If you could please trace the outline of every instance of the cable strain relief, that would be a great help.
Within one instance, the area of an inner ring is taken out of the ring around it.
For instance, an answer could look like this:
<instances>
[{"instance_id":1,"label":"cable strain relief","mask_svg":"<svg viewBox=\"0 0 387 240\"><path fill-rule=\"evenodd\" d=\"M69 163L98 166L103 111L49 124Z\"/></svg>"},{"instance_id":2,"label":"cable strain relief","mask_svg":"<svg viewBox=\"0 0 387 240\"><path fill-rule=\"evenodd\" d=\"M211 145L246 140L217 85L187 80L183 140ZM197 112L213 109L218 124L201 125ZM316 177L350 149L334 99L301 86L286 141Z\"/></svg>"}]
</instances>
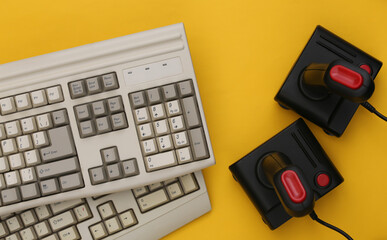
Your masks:
<instances>
[{"instance_id":1,"label":"cable strain relief","mask_svg":"<svg viewBox=\"0 0 387 240\"><path fill-rule=\"evenodd\" d=\"M362 106L371 112L374 113L376 110L370 103L366 102L360 104L362 105Z\"/></svg>"}]
</instances>

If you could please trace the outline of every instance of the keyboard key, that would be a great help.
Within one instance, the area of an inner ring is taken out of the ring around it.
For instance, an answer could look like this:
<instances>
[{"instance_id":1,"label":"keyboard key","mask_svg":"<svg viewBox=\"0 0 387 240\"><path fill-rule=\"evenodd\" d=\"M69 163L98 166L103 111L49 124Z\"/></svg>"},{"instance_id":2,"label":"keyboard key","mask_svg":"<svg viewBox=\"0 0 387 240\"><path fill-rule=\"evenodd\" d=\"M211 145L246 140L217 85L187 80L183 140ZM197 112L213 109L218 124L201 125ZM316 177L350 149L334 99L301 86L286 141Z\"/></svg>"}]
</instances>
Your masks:
<instances>
[{"instance_id":1,"label":"keyboard key","mask_svg":"<svg viewBox=\"0 0 387 240\"><path fill-rule=\"evenodd\" d=\"M161 189L157 191L144 196L137 199L138 204L140 208L141 212L145 212L163 204L169 201L164 189Z\"/></svg>"},{"instance_id":2,"label":"keyboard key","mask_svg":"<svg viewBox=\"0 0 387 240\"><path fill-rule=\"evenodd\" d=\"M82 177L81 173L76 173L69 175L60 177L59 180L59 181L61 188L62 191L67 191L83 187L84 186Z\"/></svg>"},{"instance_id":3,"label":"keyboard key","mask_svg":"<svg viewBox=\"0 0 387 240\"><path fill-rule=\"evenodd\" d=\"M75 113L78 120L81 121L91 119L91 113L89 109L89 105L88 104L84 104L84 105L77 106L73 109L75 109Z\"/></svg>"},{"instance_id":4,"label":"keyboard key","mask_svg":"<svg viewBox=\"0 0 387 240\"><path fill-rule=\"evenodd\" d=\"M102 219L106 219L111 217L115 215L116 213L116 211L112 202L110 201L108 202L103 204L97 207L98 211L101 216Z\"/></svg>"},{"instance_id":5,"label":"keyboard key","mask_svg":"<svg viewBox=\"0 0 387 240\"><path fill-rule=\"evenodd\" d=\"M8 138L17 137L15 136L20 136L22 133L19 121L13 121L11 122L5 123L5 128Z\"/></svg>"},{"instance_id":6,"label":"keyboard key","mask_svg":"<svg viewBox=\"0 0 387 240\"><path fill-rule=\"evenodd\" d=\"M181 97L189 96L194 94L193 88L190 80L182 82L181 82L177 84L178 86L178 90Z\"/></svg>"},{"instance_id":7,"label":"keyboard key","mask_svg":"<svg viewBox=\"0 0 387 240\"><path fill-rule=\"evenodd\" d=\"M4 236L8 235L8 230L5 226L4 224L6 223L0 222L0 237L6 237Z\"/></svg>"},{"instance_id":8,"label":"keyboard key","mask_svg":"<svg viewBox=\"0 0 387 240\"><path fill-rule=\"evenodd\" d=\"M4 178L4 177L1 173L0 176L0 190L1 190L5 188L6 188L6 184Z\"/></svg>"},{"instance_id":9,"label":"keyboard key","mask_svg":"<svg viewBox=\"0 0 387 240\"><path fill-rule=\"evenodd\" d=\"M21 240L21 238L19 234L20 233L15 233L11 235L10 235L5 238L5 240Z\"/></svg>"},{"instance_id":10,"label":"keyboard key","mask_svg":"<svg viewBox=\"0 0 387 240\"><path fill-rule=\"evenodd\" d=\"M187 135L185 131L183 132L181 132L173 134L173 141L176 148L180 148L188 145L189 144Z\"/></svg>"},{"instance_id":11,"label":"keyboard key","mask_svg":"<svg viewBox=\"0 0 387 240\"><path fill-rule=\"evenodd\" d=\"M152 184L151 184L148 186L150 191L153 191L158 189L164 186L163 185L162 183L154 183Z\"/></svg>"},{"instance_id":12,"label":"keyboard key","mask_svg":"<svg viewBox=\"0 0 387 240\"><path fill-rule=\"evenodd\" d=\"M126 177L137 175L139 174L139 170L138 168L136 159L130 159L122 162L122 167L125 178Z\"/></svg>"},{"instance_id":13,"label":"keyboard key","mask_svg":"<svg viewBox=\"0 0 387 240\"><path fill-rule=\"evenodd\" d=\"M32 225L36 223L38 222L36 221L38 221L36 216L34 212L32 211L34 210L30 210L26 211L20 214L21 219L24 225L25 226L27 227Z\"/></svg>"},{"instance_id":14,"label":"keyboard key","mask_svg":"<svg viewBox=\"0 0 387 240\"><path fill-rule=\"evenodd\" d=\"M139 135L141 140L147 139L152 137L154 136L153 131L153 129L151 123L146 123L148 124L145 124L138 126Z\"/></svg>"},{"instance_id":15,"label":"keyboard key","mask_svg":"<svg viewBox=\"0 0 387 240\"><path fill-rule=\"evenodd\" d=\"M38 237L41 238L46 236L50 234L51 234L51 230L49 226L47 221L43 221L43 222L38 223L35 225L34 226L35 231L36 231Z\"/></svg>"},{"instance_id":16,"label":"keyboard key","mask_svg":"<svg viewBox=\"0 0 387 240\"><path fill-rule=\"evenodd\" d=\"M153 123L155 130L156 136L164 135L168 133L169 133L169 125L167 124L167 120L163 119L165 120L161 120Z\"/></svg>"},{"instance_id":17,"label":"keyboard key","mask_svg":"<svg viewBox=\"0 0 387 240\"><path fill-rule=\"evenodd\" d=\"M7 185L8 188L15 186L19 186L21 183L20 176L18 171L12 171L4 174L5 181Z\"/></svg>"},{"instance_id":18,"label":"keyboard key","mask_svg":"<svg viewBox=\"0 0 387 240\"><path fill-rule=\"evenodd\" d=\"M170 84L172 85L169 85L162 87L162 92L165 100L171 100L176 98L177 96L177 94L176 89L174 84Z\"/></svg>"},{"instance_id":19,"label":"keyboard key","mask_svg":"<svg viewBox=\"0 0 387 240\"><path fill-rule=\"evenodd\" d=\"M52 231L57 231L72 225L76 224L76 220L71 210L63 213L52 217L48 220L50 225L52 229Z\"/></svg>"},{"instance_id":20,"label":"keyboard key","mask_svg":"<svg viewBox=\"0 0 387 240\"><path fill-rule=\"evenodd\" d=\"M20 120L22 130L24 134L28 134L37 131L37 129L36 122L34 117L31 117L27 118Z\"/></svg>"},{"instance_id":21,"label":"keyboard key","mask_svg":"<svg viewBox=\"0 0 387 240\"><path fill-rule=\"evenodd\" d=\"M32 167L28 168L24 168L20 170L21 179L24 185L25 184L26 184L37 181L36 172L35 174L35 169Z\"/></svg>"},{"instance_id":22,"label":"keyboard key","mask_svg":"<svg viewBox=\"0 0 387 240\"><path fill-rule=\"evenodd\" d=\"M168 151L170 152L166 152L157 154L150 156L145 157L145 166L148 172L149 171L153 171L164 168L176 165L177 163L174 151Z\"/></svg>"},{"instance_id":23,"label":"keyboard key","mask_svg":"<svg viewBox=\"0 0 387 240\"><path fill-rule=\"evenodd\" d=\"M24 158L27 166L33 166L39 164L41 161L39 152L35 148L35 150L28 151L24 153Z\"/></svg>"},{"instance_id":24,"label":"keyboard key","mask_svg":"<svg viewBox=\"0 0 387 240\"><path fill-rule=\"evenodd\" d=\"M79 206L75 208L74 207L74 212L76 217L79 223L86 220L93 217L90 210L87 204L82 204L84 205Z\"/></svg>"},{"instance_id":25,"label":"keyboard key","mask_svg":"<svg viewBox=\"0 0 387 240\"><path fill-rule=\"evenodd\" d=\"M51 145L48 147L40 149L42 159L44 162L51 161L68 157L75 156L76 154L75 147L69 124L65 126L48 130L47 133L51 141Z\"/></svg>"},{"instance_id":26,"label":"keyboard key","mask_svg":"<svg viewBox=\"0 0 387 240\"><path fill-rule=\"evenodd\" d=\"M71 82L69 85L70 93L72 98L77 98L81 97L86 96L86 90L84 84L85 83L81 80L79 81Z\"/></svg>"},{"instance_id":27,"label":"keyboard key","mask_svg":"<svg viewBox=\"0 0 387 240\"><path fill-rule=\"evenodd\" d=\"M129 210L125 212L124 212L119 215L119 218L123 227L123 228L127 228L132 226L138 223L138 222L133 211L134 210Z\"/></svg>"},{"instance_id":28,"label":"keyboard key","mask_svg":"<svg viewBox=\"0 0 387 240\"><path fill-rule=\"evenodd\" d=\"M186 195L187 194L191 192L195 191L199 189L199 187L197 183L193 174L187 174L180 177L179 176L179 180L182 185L183 189Z\"/></svg>"},{"instance_id":29,"label":"keyboard key","mask_svg":"<svg viewBox=\"0 0 387 240\"><path fill-rule=\"evenodd\" d=\"M4 115L5 115L16 112L16 110L15 101L13 97L10 97L6 98L0 99L0 106L1 114Z\"/></svg>"},{"instance_id":30,"label":"keyboard key","mask_svg":"<svg viewBox=\"0 0 387 240\"><path fill-rule=\"evenodd\" d=\"M40 222L41 221L47 219L52 216L50 211L46 205L41 206L37 207L36 206L35 211Z\"/></svg>"},{"instance_id":31,"label":"keyboard key","mask_svg":"<svg viewBox=\"0 0 387 240\"><path fill-rule=\"evenodd\" d=\"M23 200L27 200L36 198L40 197L40 189L39 191L38 183L31 183L33 184L22 185L20 188L21 193Z\"/></svg>"},{"instance_id":32,"label":"keyboard key","mask_svg":"<svg viewBox=\"0 0 387 240\"><path fill-rule=\"evenodd\" d=\"M104 75L102 77L103 86L105 91L107 91L119 88L118 82L116 77L115 73L112 73Z\"/></svg>"},{"instance_id":33,"label":"keyboard key","mask_svg":"<svg viewBox=\"0 0 387 240\"><path fill-rule=\"evenodd\" d=\"M171 101L166 103L165 104L167 111L167 113L169 117L179 115L181 114L181 109L180 105L179 100L173 100L175 101Z\"/></svg>"},{"instance_id":34,"label":"keyboard key","mask_svg":"<svg viewBox=\"0 0 387 240\"><path fill-rule=\"evenodd\" d=\"M94 136L96 133L96 131L94 127L94 124L89 120L90 121L81 122L79 126L81 138L89 137L90 136Z\"/></svg>"},{"instance_id":35,"label":"keyboard key","mask_svg":"<svg viewBox=\"0 0 387 240\"><path fill-rule=\"evenodd\" d=\"M170 150L173 147L171 137L170 135L165 135L167 136L158 137L157 140L158 147L161 152Z\"/></svg>"},{"instance_id":36,"label":"keyboard key","mask_svg":"<svg viewBox=\"0 0 387 240\"><path fill-rule=\"evenodd\" d=\"M107 110L105 106L105 101L97 101L99 102L94 102L91 104L93 113L96 117L103 116L105 116L107 114Z\"/></svg>"},{"instance_id":37,"label":"keyboard key","mask_svg":"<svg viewBox=\"0 0 387 240\"><path fill-rule=\"evenodd\" d=\"M50 179L48 180L42 181L38 184L40 184L41 193L43 196L48 195L54 194L59 192L59 187L57 179Z\"/></svg>"},{"instance_id":38,"label":"keyboard key","mask_svg":"<svg viewBox=\"0 0 387 240\"><path fill-rule=\"evenodd\" d=\"M206 142L204 135L203 129L201 128L196 128L198 129L189 130L189 132L190 140L192 145L192 149L194 160L198 160L206 158L210 157L209 156L208 150Z\"/></svg>"},{"instance_id":39,"label":"keyboard key","mask_svg":"<svg viewBox=\"0 0 387 240\"><path fill-rule=\"evenodd\" d=\"M158 149L157 151L156 143L155 139L149 139L151 140L142 141L141 144L144 155L148 155L152 154L157 153Z\"/></svg>"},{"instance_id":40,"label":"keyboard key","mask_svg":"<svg viewBox=\"0 0 387 240\"><path fill-rule=\"evenodd\" d=\"M13 170L19 169L25 167L24 159L23 158L23 154L19 153L16 154L12 155L11 155L8 157L10 168Z\"/></svg>"},{"instance_id":41,"label":"keyboard key","mask_svg":"<svg viewBox=\"0 0 387 240\"><path fill-rule=\"evenodd\" d=\"M112 113L123 112L124 110L124 109L121 96L117 97L116 97L108 99L107 102L108 108L111 114Z\"/></svg>"},{"instance_id":42,"label":"keyboard key","mask_svg":"<svg viewBox=\"0 0 387 240\"><path fill-rule=\"evenodd\" d=\"M21 152L33 149L33 144L30 135L22 135L24 136L17 137L16 140L19 151L21 151Z\"/></svg>"},{"instance_id":43,"label":"keyboard key","mask_svg":"<svg viewBox=\"0 0 387 240\"><path fill-rule=\"evenodd\" d=\"M119 113L111 116L112 126L113 130L117 130L125 128L129 127L128 126L126 118L125 113Z\"/></svg>"},{"instance_id":44,"label":"keyboard key","mask_svg":"<svg viewBox=\"0 0 387 240\"><path fill-rule=\"evenodd\" d=\"M20 193L18 188L9 188L11 189L6 189L1 191L1 196L3 204L3 205L7 205L19 202L21 201Z\"/></svg>"},{"instance_id":45,"label":"keyboard key","mask_svg":"<svg viewBox=\"0 0 387 240\"><path fill-rule=\"evenodd\" d=\"M179 116L175 117L169 118L169 122L170 126L172 132L177 132L185 129L185 128L182 116Z\"/></svg>"},{"instance_id":46,"label":"keyboard key","mask_svg":"<svg viewBox=\"0 0 387 240\"><path fill-rule=\"evenodd\" d=\"M107 236L108 235L105 228L103 223L98 223L90 227L90 232L92 233L93 237L94 240L98 240L103 238Z\"/></svg>"},{"instance_id":47,"label":"keyboard key","mask_svg":"<svg viewBox=\"0 0 387 240\"><path fill-rule=\"evenodd\" d=\"M101 151L101 155L104 162L108 164L117 162L118 160L119 162L119 157L117 147L109 147L111 148L102 149Z\"/></svg>"},{"instance_id":48,"label":"keyboard key","mask_svg":"<svg viewBox=\"0 0 387 240\"><path fill-rule=\"evenodd\" d=\"M37 174L39 179L45 179L58 176L67 174L79 171L80 170L79 168L78 159L77 157L73 157L63 160L55 161L50 163L39 165L36 168Z\"/></svg>"},{"instance_id":49,"label":"keyboard key","mask_svg":"<svg viewBox=\"0 0 387 240\"><path fill-rule=\"evenodd\" d=\"M61 240L76 240L81 239L77 229L75 226L71 226L71 227L65 229L59 232L58 234Z\"/></svg>"},{"instance_id":50,"label":"keyboard key","mask_svg":"<svg viewBox=\"0 0 387 240\"><path fill-rule=\"evenodd\" d=\"M5 129L3 124L0 124L0 140L2 140L6 138L6 134Z\"/></svg>"},{"instance_id":51,"label":"keyboard key","mask_svg":"<svg viewBox=\"0 0 387 240\"><path fill-rule=\"evenodd\" d=\"M96 123L97 133L100 134L106 133L111 131L112 129L111 124L110 126L110 121L108 117L103 117L96 119Z\"/></svg>"},{"instance_id":52,"label":"keyboard key","mask_svg":"<svg viewBox=\"0 0 387 240\"><path fill-rule=\"evenodd\" d=\"M36 240L37 238L36 234L35 233L35 232L32 227L31 227L23 229L19 232L22 239L25 240Z\"/></svg>"},{"instance_id":53,"label":"keyboard key","mask_svg":"<svg viewBox=\"0 0 387 240\"><path fill-rule=\"evenodd\" d=\"M107 179L104 168L102 167L97 167L89 170L89 174L91 182L93 185L102 183L107 181Z\"/></svg>"},{"instance_id":54,"label":"keyboard key","mask_svg":"<svg viewBox=\"0 0 387 240\"><path fill-rule=\"evenodd\" d=\"M133 190L132 190L135 197L137 198L142 196L148 193L149 193L149 191L147 187L143 186L141 187L134 188Z\"/></svg>"},{"instance_id":55,"label":"keyboard key","mask_svg":"<svg viewBox=\"0 0 387 240\"><path fill-rule=\"evenodd\" d=\"M133 108L137 108L142 107L146 105L145 97L144 96L144 92L140 91L142 92L139 92L133 93L129 95Z\"/></svg>"},{"instance_id":56,"label":"keyboard key","mask_svg":"<svg viewBox=\"0 0 387 240\"><path fill-rule=\"evenodd\" d=\"M34 108L42 106L49 104L48 103L46 96L46 92L43 90L39 90L31 92L31 97L32 103Z\"/></svg>"},{"instance_id":57,"label":"keyboard key","mask_svg":"<svg viewBox=\"0 0 387 240\"><path fill-rule=\"evenodd\" d=\"M181 164L193 161L192 155L191 152L190 147L185 147L187 148L183 148L176 150L177 157L179 164Z\"/></svg>"},{"instance_id":58,"label":"keyboard key","mask_svg":"<svg viewBox=\"0 0 387 240\"><path fill-rule=\"evenodd\" d=\"M115 180L121 178L122 178L121 170L120 167L121 165L117 163L116 164L108 165L106 168L108 177L110 181Z\"/></svg>"},{"instance_id":59,"label":"keyboard key","mask_svg":"<svg viewBox=\"0 0 387 240\"><path fill-rule=\"evenodd\" d=\"M135 115L135 119L138 124L145 123L149 121L150 121L148 110L147 108L141 108L139 109L138 109L134 111Z\"/></svg>"},{"instance_id":60,"label":"keyboard key","mask_svg":"<svg viewBox=\"0 0 387 240\"><path fill-rule=\"evenodd\" d=\"M156 104L158 105L154 105L150 107L151 115L151 116L153 120L157 120L162 119L166 117L165 115L165 111L163 105L164 104Z\"/></svg>"},{"instance_id":61,"label":"keyboard key","mask_svg":"<svg viewBox=\"0 0 387 240\"><path fill-rule=\"evenodd\" d=\"M178 182L171 184L166 187L168 195L171 200L173 200L180 197L184 195L179 183Z\"/></svg>"},{"instance_id":62,"label":"keyboard key","mask_svg":"<svg viewBox=\"0 0 387 240\"><path fill-rule=\"evenodd\" d=\"M115 217L111 218L105 221L105 226L109 234L113 234L121 230L122 228L119 222L118 217Z\"/></svg>"},{"instance_id":63,"label":"keyboard key","mask_svg":"<svg viewBox=\"0 0 387 240\"><path fill-rule=\"evenodd\" d=\"M23 228L23 226L21 222L19 217L17 216L13 216L15 217L12 217L6 220L6 223L10 232L12 233L17 231Z\"/></svg>"},{"instance_id":64,"label":"keyboard key","mask_svg":"<svg viewBox=\"0 0 387 240\"><path fill-rule=\"evenodd\" d=\"M52 112L52 118L54 126L57 127L64 125L69 124L69 122L67 112L67 111L63 109L61 110L57 110L59 111Z\"/></svg>"},{"instance_id":65,"label":"keyboard key","mask_svg":"<svg viewBox=\"0 0 387 240\"><path fill-rule=\"evenodd\" d=\"M17 109L17 111L20 111L32 108L32 105L29 93L25 93L20 95L15 96L15 100Z\"/></svg>"},{"instance_id":66,"label":"keyboard key","mask_svg":"<svg viewBox=\"0 0 387 240\"><path fill-rule=\"evenodd\" d=\"M50 205L51 209L53 214L56 214L73 208L77 206L78 205L82 204L84 201L81 199L76 199L74 200L64 201L51 204Z\"/></svg>"},{"instance_id":67,"label":"keyboard key","mask_svg":"<svg viewBox=\"0 0 387 240\"><path fill-rule=\"evenodd\" d=\"M1 141L1 145L3 154L6 155L12 154L17 152L17 146L15 141L12 137L12 139L8 139Z\"/></svg>"},{"instance_id":68,"label":"keyboard key","mask_svg":"<svg viewBox=\"0 0 387 240\"><path fill-rule=\"evenodd\" d=\"M39 129L40 130L45 130L49 129L53 127L52 118L51 120L51 115L50 113L46 113L41 115L36 116L36 122Z\"/></svg>"},{"instance_id":69,"label":"keyboard key","mask_svg":"<svg viewBox=\"0 0 387 240\"><path fill-rule=\"evenodd\" d=\"M200 126L201 123L200 116L197 106L196 101L194 98L195 97L190 97L182 99L182 103L184 111L184 117L188 128L191 128L195 127Z\"/></svg>"},{"instance_id":70,"label":"keyboard key","mask_svg":"<svg viewBox=\"0 0 387 240\"><path fill-rule=\"evenodd\" d=\"M6 157L0 157L0 173L3 173L9 171L10 168L9 167L8 161Z\"/></svg>"},{"instance_id":71,"label":"keyboard key","mask_svg":"<svg viewBox=\"0 0 387 240\"><path fill-rule=\"evenodd\" d=\"M33 141L35 148L39 148L44 147L48 145L49 145L49 143L46 132L44 131L40 131L42 132L37 132L32 134Z\"/></svg>"},{"instance_id":72,"label":"keyboard key","mask_svg":"<svg viewBox=\"0 0 387 240\"><path fill-rule=\"evenodd\" d=\"M98 77L94 77L92 78L86 79L86 86L89 94L94 94L102 92L102 87L99 80L101 79Z\"/></svg>"},{"instance_id":73,"label":"keyboard key","mask_svg":"<svg viewBox=\"0 0 387 240\"><path fill-rule=\"evenodd\" d=\"M57 86L51 87L46 89L47 96L49 104L52 104L64 101L62 90L61 86L59 85Z\"/></svg>"}]
</instances>

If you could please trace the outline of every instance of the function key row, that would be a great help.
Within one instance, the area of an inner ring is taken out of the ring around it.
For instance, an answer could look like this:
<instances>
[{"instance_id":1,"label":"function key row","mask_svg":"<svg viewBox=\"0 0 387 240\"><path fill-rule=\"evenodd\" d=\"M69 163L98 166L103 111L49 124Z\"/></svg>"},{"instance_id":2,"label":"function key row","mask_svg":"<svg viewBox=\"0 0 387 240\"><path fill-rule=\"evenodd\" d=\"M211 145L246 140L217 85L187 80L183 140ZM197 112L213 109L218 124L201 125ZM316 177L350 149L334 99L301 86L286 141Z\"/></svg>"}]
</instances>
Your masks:
<instances>
[{"instance_id":1,"label":"function key row","mask_svg":"<svg viewBox=\"0 0 387 240\"><path fill-rule=\"evenodd\" d=\"M30 92L24 93L14 96L7 97L0 99L0 111L1 115L5 115L34 108L41 107L49 104L53 104L64 101L61 85L55 86Z\"/></svg>"},{"instance_id":2,"label":"function key row","mask_svg":"<svg viewBox=\"0 0 387 240\"><path fill-rule=\"evenodd\" d=\"M118 83L116 73L109 73L107 74L106 74L85 79L74 81L69 83L69 87L71 98L74 99L103 92L112 90L120 88Z\"/></svg>"},{"instance_id":3,"label":"function key row","mask_svg":"<svg viewBox=\"0 0 387 240\"><path fill-rule=\"evenodd\" d=\"M75 113L78 124L80 136L82 138L90 137L98 134L102 134L116 130L124 129L128 127L128 125L121 96L118 96L110 98L97 101L76 106L74 108Z\"/></svg>"}]
</instances>

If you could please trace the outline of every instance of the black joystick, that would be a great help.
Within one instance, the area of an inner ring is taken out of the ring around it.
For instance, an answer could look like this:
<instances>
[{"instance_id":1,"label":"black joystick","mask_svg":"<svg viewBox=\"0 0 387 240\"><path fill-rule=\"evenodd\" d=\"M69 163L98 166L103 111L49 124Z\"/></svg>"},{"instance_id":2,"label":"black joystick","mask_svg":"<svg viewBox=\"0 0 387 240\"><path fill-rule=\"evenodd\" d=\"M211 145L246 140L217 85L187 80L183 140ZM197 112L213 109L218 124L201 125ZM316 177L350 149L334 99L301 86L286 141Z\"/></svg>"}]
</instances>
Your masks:
<instances>
[{"instance_id":1,"label":"black joystick","mask_svg":"<svg viewBox=\"0 0 387 240\"><path fill-rule=\"evenodd\" d=\"M301 76L302 81L301 84L301 89L307 97L313 94L322 96L326 96L331 92L356 103L362 103L368 100L374 92L375 86L369 72L366 70L347 62L343 60L335 60L335 61L325 64L312 63L306 67ZM309 89L307 93L305 89Z\"/></svg>"},{"instance_id":2,"label":"black joystick","mask_svg":"<svg viewBox=\"0 0 387 240\"><path fill-rule=\"evenodd\" d=\"M286 212L291 216L298 217L302 217L311 213L314 206L314 195L313 191L300 168L294 165L288 163L286 155L277 152L273 152L264 156L262 160L262 167L266 177L274 188L276 193L282 204Z\"/></svg>"}]
</instances>

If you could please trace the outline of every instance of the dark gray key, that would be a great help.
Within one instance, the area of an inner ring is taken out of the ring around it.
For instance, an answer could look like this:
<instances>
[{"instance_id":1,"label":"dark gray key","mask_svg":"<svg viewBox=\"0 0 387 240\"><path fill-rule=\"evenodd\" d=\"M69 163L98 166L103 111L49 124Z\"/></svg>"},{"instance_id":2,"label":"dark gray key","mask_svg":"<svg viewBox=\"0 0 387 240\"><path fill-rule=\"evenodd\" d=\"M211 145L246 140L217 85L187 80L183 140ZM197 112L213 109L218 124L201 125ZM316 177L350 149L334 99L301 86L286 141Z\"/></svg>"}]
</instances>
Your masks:
<instances>
[{"instance_id":1,"label":"dark gray key","mask_svg":"<svg viewBox=\"0 0 387 240\"><path fill-rule=\"evenodd\" d=\"M117 97L111 98L107 100L107 103L110 113L115 113L124 111L122 100L121 96Z\"/></svg>"},{"instance_id":2,"label":"dark gray key","mask_svg":"<svg viewBox=\"0 0 387 240\"><path fill-rule=\"evenodd\" d=\"M24 185L20 187L21 193L23 200L27 200L32 199L39 197L40 197L40 193L39 188L37 183L31 183L33 184Z\"/></svg>"},{"instance_id":3,"label":"dark gray key","mask_svg":"<svg viewBox=\"0 0 387 240\"><path fill-rule=\"evenodd\" d=\"M81 139L82 138L93 136L97 133L96 132L94 125L94 120L93 122L89 120L90 121L81 122L79 125L79 130Z\"/></svg>"},{"instance_id":4,"label":"dark gray key","mask_svg":"<svg viewBox=\"0 0 387 240\"><path fill-rule=\"evenodd\" d=\"M79 121L87 120L91 118L91 114L88 103L83 105L77 106L74 108L75 114L77 118L78 122Z\"/></svg>"},{"instance_id":5,"label":"dark gray key","mask_svg":"<svg viewBox=\"0 0 387 240\"><path fill-rule=\"evenodd\" d=\"M177 94L176 89L174 84L170 84L172 85L163 86L162 88L162 92L165 100L171 100L177 98Z\"/></svg>"},{"instance_id":6,"label":"dark gray key","mask_svg":"<svg viewBox=\"0 0 387 240\"><path fill-rule=\"evenodd\" d=\"M150 89L146 91L148 102L151 104L153 104L161 102L161 97L160 93L159 88L152 88L154 89Z\"/></svg>"},{"instance_id":7,"label":"dark gray key","mask_svg":"<svg viewBox=\"0 0 387 240\"><path fill-rule=\"evenodd\" d=\"M113 163L119 161L119 157L117 147L113 147L109 148L103 149L101 151L101 155L104 162L108 164Z\"/></svg>"},{"instance_id":8,"label":"dark gray key","mask_svg":"<svg viewBox=\"0 0 387 240\"><path fill-rule=\"evenodd\" d=\"M194 92L193 89L192 85L191 80L189 80L182 82L178 83L178 89L180 96L184 97L187 96L193 95Z\"/></svg>"},{"instance_id":9,"label":"dark gray key","mask_svg":"<svg viewBox=\"0 0 387 240\"><path fill-rule=\"evenodd\" d=\"M18 188L9 188L11 189L6 189L1 191L1 193L2 201L3 205L7 205L19 202L21 201L21 198L20 193Z\"/></svg>"},{"instance_id":10,"label":"dark gray key","mask_svg":"<svg viewBox=\"0 0 387 240\"><path fill-rule=\"evenodd\" d=\"M122 166L124 174L125 177L129 177L131 176L138 175L139 173L139 172L136 159L130 159L122 162Z\"/></svg>"},{"instance_id":11,"label":"dark gray key","mask_svg":"<svg viewBox=\"0 0 387 240\"><path fill-rule=\"evenodd\" d=\"M98 93L102 91L102 87L99 80L100 80L100 77L94 77L92 78L86 79L86 86L89 94L94 94Z\"/></svg>"},{"instance_id":12,"label":"dark gray key","mask_svg":"<svg viewBox=\"0 0 387 240\"><path fill-rule=\"evenodd\" d=\"M111 116L111 118L112 126L113 130L117 130L125 128L129 127L128 126L126 118L125 113L122 112Z\"/></svg>"},{"instance_id":13,"label":"dark gray key","mask_svg":"<svg viewBox=\"0 0 387 240\"><path fill-rule=\"evenodd\" d=\"M109 164L106 168L108 177L110 181L115 180L121 178L122 178L121 170L120 168L120 164L118 163L110 165Z\"/></svg>"},{"instance_id":14,"label":"dark gray key","mask_svg":"<svg viewBox=\"0 0 387 240\"><path fill-rule=\"evenodd\" d=\"M44 148L40 149L41 155L42 162L46 162L69 157L77 155L75 149L74 142L69 125L61 127L52 129L47 131L48 136L51 141L51 146Z\"/></svg>"},{"instance_id":15,"label":"dark gray key","mask_svg":"<svg viewBox=\"0 0 387 240\"><path fill-rule=\"evenodd\" d=\"M62 191L67 191L83 187L84 186L81 173L77 173L73 174L60 177L59 180L59 181Z\"/></svg>"},{"instance_id":16,"label":"dark gray key","mask_svg":"<svg viewBox=\"0 0 387 240\"><path fill-rule=\"evenodd\" d=\"M108 117L102 117L95 120L96 125L96 129L98 134L102 134L108 132L112 130L111 128L110 121Z\"/></svg>"},{"instance_id":17,"label":"dark gray key","mask_svg":"<svg viewBox=\"0 0 387 240\"><path fill-rule=\"evenodd\" d=\"M40 186L41 192L43 196L52 194L60 192L59 191L59 187L57 179L53 178L55 179L51 179L43 181L40 182Z\"/></svg>"},{"instance_id":18,"label":"dark gray key","mask_svg":"<svg viewBox=\"0 0 387 240\"><path fill-rule=\"evenodd\" d=\"M93 102L92 104L92 108L94 116L98 117L101 116L105 116L107 114L107 110L105 105L105 101L96 101L98 102Z\"/></svg>"},{"instance_id":19,"label":"dark gray key","mask_svg":"<svg viewBox=\"0 0 387 240\"><path fill-rule=\"evenodd\" d=\"M204 135L203 129L201 128L195 128L197 129L189 130L190 141L191 143L194 160L198 160L206 158L210 157L209 156L208 148L206 142Z\"/></svg>"},{"instance_id":20,"label":"dark gray key","mask_svg":"<svg viewBox=\"0 0 387 240\"><path fill-rule=\"evenodd\" d=\"M194 97L190 97L182 99L182 104L184 116L187 127L188 128L192 128L198 126L200 126L201 122L200 119L200 115L197 106L196 101Z\"/></svg>"},{"instance_id":21,"label":"dark gray key","mask_svg":"<svg viewBox=\"0 0 387 240\"><path fill-rule=\"evenodd\" d=\"M119 88L118 82L115 74L114 73L110 73L102 76L102 81L104 89L104 91L107 91Z\"/></svg>"},{"instance_id":22,"label":"dark gray key","mask_svg":"<svg viewBox=\"0 0 387 240\"><path fill-rule=\"evenodd\" d=\"M145 106L146 104L144 93L142 90L141 92L139 92L133 93L129 95L131 102L133 108L137 108Z\"/></svg>"},{"instance_id":23,"label":"dark gray key","mask_svg":"<svg viewBox=\"0 0 387 240\"><path fill-rule=\"evenodd\" d=\"M69 124L69 122L67 112L67 111L63 109L61 110L57 110L59 111L52 112L52 120L55 127L58 127L64 125Z\"/></svg>"},{"instance_id":24,"label":"dark gray key","mask_svg":"<svg viewBox=\"0 0 387 240\"><path fill-rule=\"evenodd\" d=\"M37 166L36 169L37 175L39 179L45 179L58 176L80 171L77 157L73 157L68 159L67 159L44 164Z\"/></svg>"},{"instance_id":25,"label":"dark gray key","mask_svg":"<svg viewBox=\"0 0 387 240\"><path fill-rule=\"evenodd\" d=\"M95 167L97 168L89 169L89 174L92 185L99 184L107 181L107 178L105 172L104 167Z\"/></svg>"},{"instance_id":26,"label":"dark gray key","mask_svg":"<svg viewBox=\"0 0 387 240\"><path fill-rule=\"evenodd\" d=\"M71 82L69 85L70 93L72 98L77 98L82 97L87 95L83 80L81 80L79 81Z\"/></svg>"}]
</instances>

